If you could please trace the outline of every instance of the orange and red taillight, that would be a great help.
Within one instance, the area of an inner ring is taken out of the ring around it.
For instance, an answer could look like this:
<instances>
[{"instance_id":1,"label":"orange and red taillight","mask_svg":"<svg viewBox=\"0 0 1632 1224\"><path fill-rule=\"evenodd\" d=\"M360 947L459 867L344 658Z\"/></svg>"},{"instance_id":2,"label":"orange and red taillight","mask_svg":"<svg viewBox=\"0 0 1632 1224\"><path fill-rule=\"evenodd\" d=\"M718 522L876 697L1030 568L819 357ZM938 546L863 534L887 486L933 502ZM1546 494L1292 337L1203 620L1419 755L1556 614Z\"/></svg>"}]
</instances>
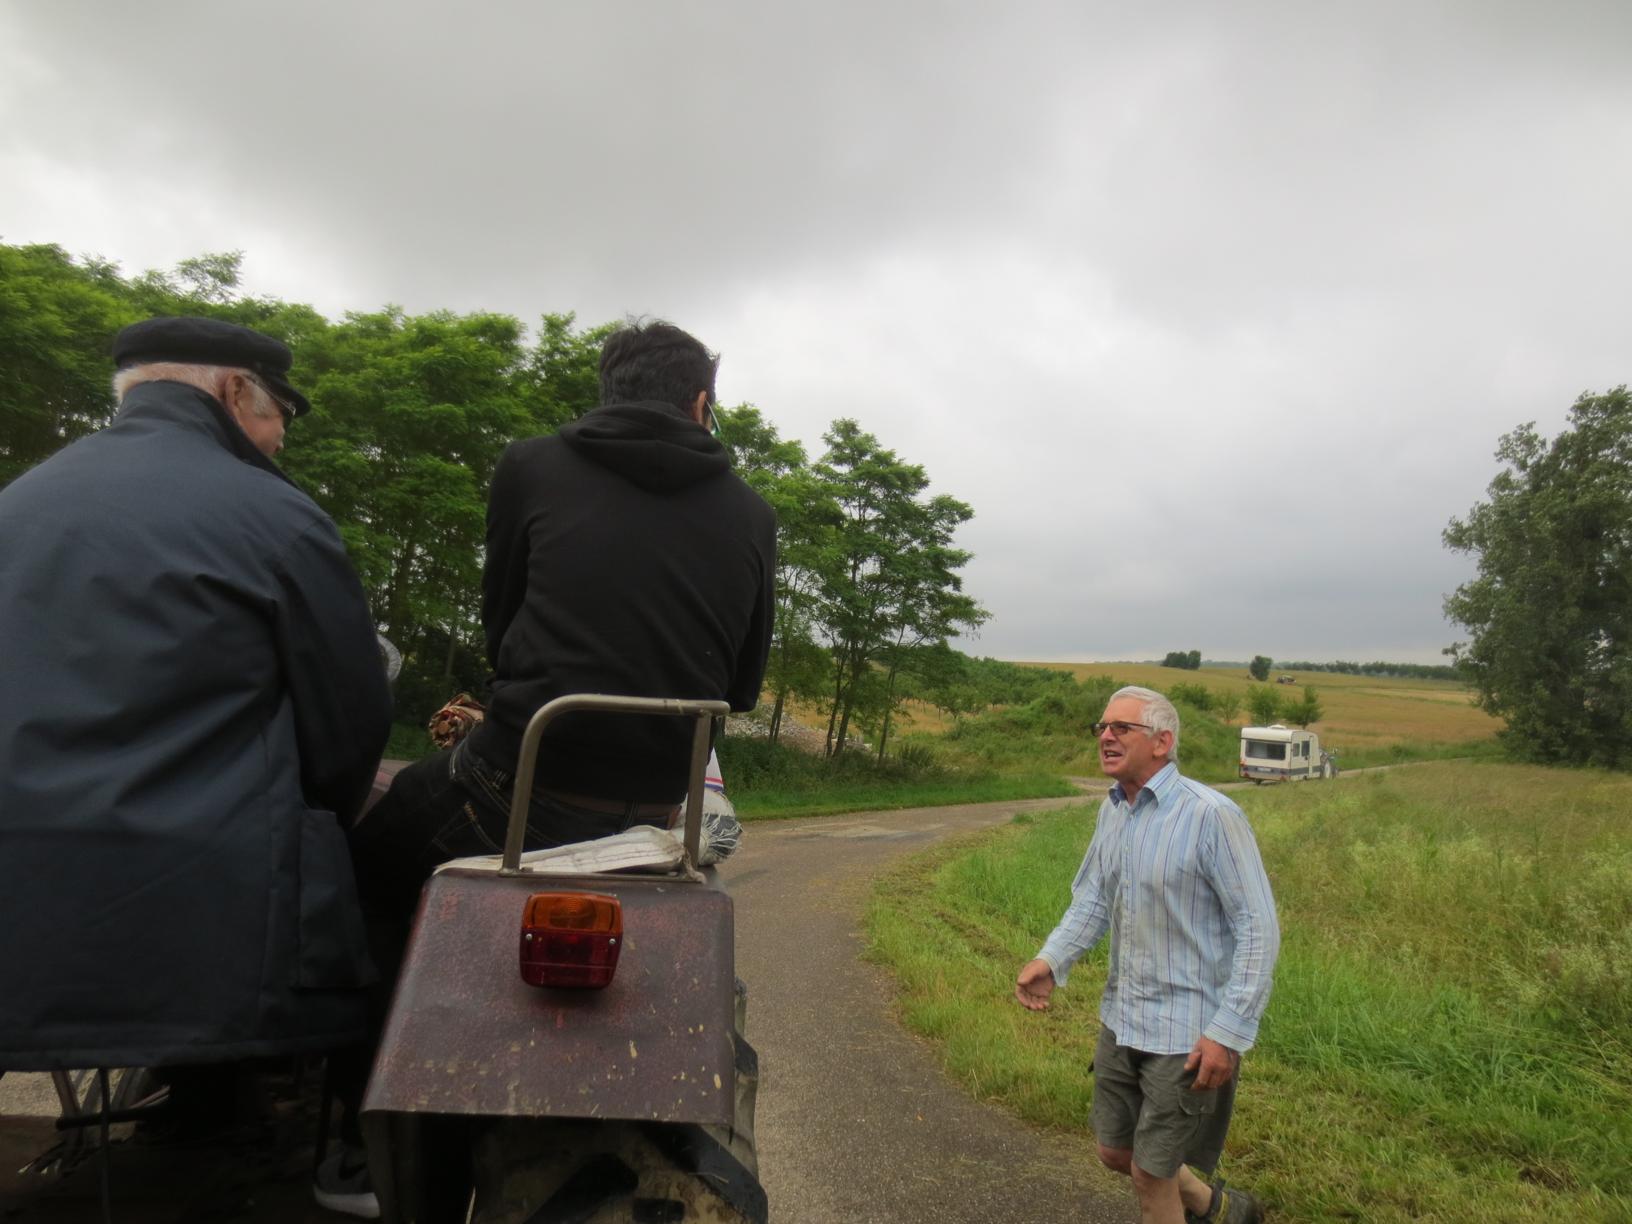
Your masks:
<instances>
[{"instance_id":1,"label":"orange and red taillight","mask_svg":"<svg viewBox=\"0 0 1632 1224\"><path fill-rule=\"evenodd\" d=\"M574 892L549 892L529 895L524 908L520 940L520 973L524 981L535 986L601 988L612 982L623 941L622 906L617 898L601 894Z\"/></svg>"}]
</instances>

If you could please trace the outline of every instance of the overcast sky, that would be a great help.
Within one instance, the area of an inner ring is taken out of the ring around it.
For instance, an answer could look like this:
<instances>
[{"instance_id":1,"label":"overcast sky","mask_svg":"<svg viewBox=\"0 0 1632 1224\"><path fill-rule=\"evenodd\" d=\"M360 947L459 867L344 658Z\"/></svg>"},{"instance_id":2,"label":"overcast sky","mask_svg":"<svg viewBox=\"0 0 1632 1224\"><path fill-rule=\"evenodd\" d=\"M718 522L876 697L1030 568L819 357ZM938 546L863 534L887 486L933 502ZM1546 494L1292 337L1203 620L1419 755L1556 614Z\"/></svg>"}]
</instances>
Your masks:
<instances>
[{"instance_id":1,"label":"overcast sky","mask_svg":"<svg viewBox=\"0 0 1632 1224\"><path fill-rule=\"evenodd\" d=\"M329 315L380 308L575 312L586 325L640 312L670 317L722 352L721 400L752 402L816 454L829 421L848 415L973 508L965 586L993 615L969 651L1022 660L1143 658L1194 647L1210 658L1434 660L1457 635L1439 609L1472 564L1442 549L1440 531L1484 494L1499 435L1526 420L1555 433L1575 397L1632 379L1632 3L1048 4L483 3L0 3L0 238L104 255L131 274L205 252L243 249L246 290L313 304Z\"/></svg>"}]
</instances>

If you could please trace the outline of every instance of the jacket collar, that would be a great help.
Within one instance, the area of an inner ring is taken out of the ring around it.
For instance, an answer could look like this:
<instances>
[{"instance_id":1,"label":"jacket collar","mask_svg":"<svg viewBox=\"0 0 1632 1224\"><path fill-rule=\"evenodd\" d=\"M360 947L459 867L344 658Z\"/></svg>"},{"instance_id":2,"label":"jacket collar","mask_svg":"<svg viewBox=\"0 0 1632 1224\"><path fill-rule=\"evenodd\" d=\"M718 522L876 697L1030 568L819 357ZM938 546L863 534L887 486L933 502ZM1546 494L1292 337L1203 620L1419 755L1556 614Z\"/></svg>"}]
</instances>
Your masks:
<instances>
[{"instance_id":1,"label":"jacket collar","mask_svg":"<svg viewBox=\"0 0 1632 1224\"><path fill-rule=\"evenodd\" d=\"M173 424L203 434L241 461L274 475L287 483L293 484L281 468L259 450L215 397L189 384L167 380L157 380L136 385L125 394L114 422L150 420Z\"/></svg>"}]
</instances>

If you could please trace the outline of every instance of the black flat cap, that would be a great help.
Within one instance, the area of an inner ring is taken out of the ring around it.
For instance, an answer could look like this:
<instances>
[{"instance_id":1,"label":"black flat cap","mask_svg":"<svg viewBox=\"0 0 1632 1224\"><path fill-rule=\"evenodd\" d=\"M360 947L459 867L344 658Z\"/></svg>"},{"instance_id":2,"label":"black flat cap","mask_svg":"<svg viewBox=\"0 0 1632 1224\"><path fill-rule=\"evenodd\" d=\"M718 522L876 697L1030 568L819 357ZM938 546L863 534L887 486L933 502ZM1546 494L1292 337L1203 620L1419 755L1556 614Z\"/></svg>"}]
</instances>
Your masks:
<instances>
[{"instance_id":1,"label":"black flat cap","mask_svg":"<svg viewBox=\"0 0 1632 1224\"><path fill-rule=\"evenodd\" d=\"M247 368L259 376L276 397L300 416L310 411L309 401L289 384L286 375L292 363L292 353L284 343L245 327L215 319L192 317L158 317L126 326L114 339L112 353L117 369L159 362L171 362Z\"/></svg>"}]
</instances>

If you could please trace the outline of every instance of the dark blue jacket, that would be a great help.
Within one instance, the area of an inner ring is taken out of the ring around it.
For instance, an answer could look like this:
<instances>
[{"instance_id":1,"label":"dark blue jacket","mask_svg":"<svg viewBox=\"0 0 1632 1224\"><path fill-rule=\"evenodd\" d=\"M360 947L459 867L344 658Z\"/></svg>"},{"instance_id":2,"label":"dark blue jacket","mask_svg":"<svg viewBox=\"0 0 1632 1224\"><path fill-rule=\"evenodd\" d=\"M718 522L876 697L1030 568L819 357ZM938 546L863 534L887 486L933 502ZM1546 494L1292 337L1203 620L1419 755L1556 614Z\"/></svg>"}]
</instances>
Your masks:
<instances>
[{"instance_id":1,"label":"dark blue jacket","mask_svg":"<svg viewBox=\"0 0 1632 1224\"><path fill-rule=\"evenodd\" d=\"M0 1070L215 1061L347 1043L363 1035L365 986L373 979L341 824L365 795L388 729L389 699L366 599L331 520L260 454L212 396L175 382L133 387L112 426L70 446L0 491L0 897L7 935L0 943Z\"/></svg>"}]
</instances>

